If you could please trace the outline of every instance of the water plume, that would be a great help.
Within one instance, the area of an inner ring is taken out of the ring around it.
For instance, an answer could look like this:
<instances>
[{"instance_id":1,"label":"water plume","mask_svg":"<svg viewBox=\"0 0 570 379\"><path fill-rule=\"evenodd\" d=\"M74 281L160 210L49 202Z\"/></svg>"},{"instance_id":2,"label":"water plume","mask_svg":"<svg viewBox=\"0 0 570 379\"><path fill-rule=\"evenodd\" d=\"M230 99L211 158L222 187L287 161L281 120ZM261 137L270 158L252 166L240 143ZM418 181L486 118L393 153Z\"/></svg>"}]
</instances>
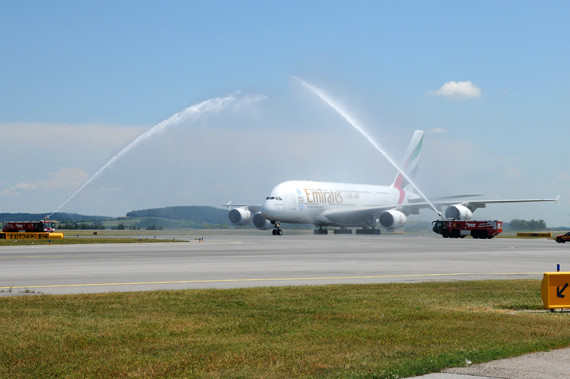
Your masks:
<instances>
[{"instance_id":1,"label":"water plume","mask_svg":"<svg viewBox=\"0 0 570 379\"><path fill-rule=\"evenodd\" d=\"M215 112L219 112L231 104L236 102L236 98L233 94L226 97L209 99L189 107L180 112L176 113L169 118L160 122L141 134L110 159L77 189L54 211L45 218L48 218L61 209L75 197L80 192L116 162L135 148L142 143L152 137L160 134L169 128L184 121L191 120L196 120L206 113ZM254 97L246 99L246 101L260 101L263 97Z\"/></svg>"},{"instance_id":2,"label":"water plume","mask_svg":"<svg viewBox=\"0 0 570 379\"><path fill-rule=\"evenodd\" d=\"M407 180L418 193L433 209L441 218L443 216L430 201L408 176L399 166L379 145L356 121L341 105L334 101L322 90L308 83L299 77L293 76L293 78L311 91L332 108L372 144L374 148L378 151L387 159L390 164L396 168L399 173Z\"/></svg>"}]
</instances>

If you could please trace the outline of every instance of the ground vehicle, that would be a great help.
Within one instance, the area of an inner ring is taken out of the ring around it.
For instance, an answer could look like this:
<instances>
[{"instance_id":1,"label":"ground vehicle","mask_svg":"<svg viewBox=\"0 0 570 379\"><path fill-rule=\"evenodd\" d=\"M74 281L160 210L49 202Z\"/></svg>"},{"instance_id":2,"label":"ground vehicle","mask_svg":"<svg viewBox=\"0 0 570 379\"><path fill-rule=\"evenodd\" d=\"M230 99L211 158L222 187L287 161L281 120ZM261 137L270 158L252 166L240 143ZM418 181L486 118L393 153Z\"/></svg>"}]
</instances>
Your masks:
<instances>
[{"instance_id":1,"label":"ground vehicle","mask_svg":"<svg viewBox=\"0 0 570 379\"><path fill-rule=\"evenodd\" d=\"M4 222L2 231L5 232L36 233L42 232L53 232L55 229L55 223L50 221L40 220L42 221L38 221L12 222Z\"/></svg>"},{"instance_id":2,"label":"ground vehicle","mask_svg":"<svg viewBox=\"0 0 570 379\"><path fill-rule=\"evenodd\" d=\"M495 220L473 221L451 220L437 220L432 222L433 226L433 231L438 234L440 234L445 238L463 238L467 235L471 235L473 238L480 239L490 239L502 232L502 221Z\"/></svg>"},{"instance_id":3,"label":"ground vehicle","mask_svg":"<svg viewBox=\"0 0 570 379\"><path fill-rule=\"evenodd\" d=\"M562 235L557 236L555 240L559 243L565 243L566 241L570 241L570 232L568 232Z\"/></svg>"}]
</instances>

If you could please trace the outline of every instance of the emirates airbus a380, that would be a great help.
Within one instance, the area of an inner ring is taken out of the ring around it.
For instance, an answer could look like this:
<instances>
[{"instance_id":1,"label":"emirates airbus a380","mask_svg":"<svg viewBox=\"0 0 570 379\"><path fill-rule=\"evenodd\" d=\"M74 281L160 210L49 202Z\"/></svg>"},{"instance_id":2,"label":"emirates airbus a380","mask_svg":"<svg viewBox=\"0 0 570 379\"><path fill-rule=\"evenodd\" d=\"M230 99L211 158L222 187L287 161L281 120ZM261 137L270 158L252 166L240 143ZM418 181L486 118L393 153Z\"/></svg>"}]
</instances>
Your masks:
<instances>
[{"instance_id":1,"label":"emirates airbus a380","mask_svg":"<svg viewBox=\"0 0 570 379\"><path fill-rule=\"evenodd\" d=\"M261 205L228 205L230 222L235 225L246 225L251 222L257 228L261 230L273 229L273 235L282 235L281 223L312 224L316 227L314 234L327 234L326 226L338 227L333 232L352 234L350 227L357 227L356 234L380 234L379 226L389 230L405 226L409 214L419 214L420 209L432 206L415 192L406 177L412 180L417 169L423 140L424 132L418 129L414 134L406 152L402 169L406 175L399 172L391 186L307 181L289 181L278 184ZM449 219L469 220L476 209L483 208L492 203L558 202L558 198L554 199L471 200L459 201L456 196L446 200L434 202L434 205L445 210L445 217Z\"/></svg>"}]
</instances>

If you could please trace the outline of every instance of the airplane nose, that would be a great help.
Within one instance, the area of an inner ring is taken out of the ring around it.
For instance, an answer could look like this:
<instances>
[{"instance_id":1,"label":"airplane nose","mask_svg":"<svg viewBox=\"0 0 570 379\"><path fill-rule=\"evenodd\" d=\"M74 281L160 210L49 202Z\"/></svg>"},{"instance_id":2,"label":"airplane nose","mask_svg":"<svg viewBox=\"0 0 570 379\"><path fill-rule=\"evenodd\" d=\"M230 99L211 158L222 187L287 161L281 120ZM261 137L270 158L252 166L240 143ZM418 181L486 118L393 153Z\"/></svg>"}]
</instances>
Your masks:
<instances>
[{"instance_id":1,"label":"airplane nose","mask_svg":"<svg viewBox=\"0 0 570 379\"><path fill-rule=\"evenodd\" d=\"M263 217L267 219L271 214L271 203L267 200L265 200L262 204L261 209L261 213Z\"/></svg>"},{"instance_id":2,"label":"airplane nose","mask_svg":"<svg viewBox=\"0 0 570 379\"><path fill-rule=\"evenodd\" d=\"M263 217L269 220L277 220L283 217L284 203L283 198L279 196L269 196L262 204L261 209L261 213Z\"/></svg>"}]
</instances>

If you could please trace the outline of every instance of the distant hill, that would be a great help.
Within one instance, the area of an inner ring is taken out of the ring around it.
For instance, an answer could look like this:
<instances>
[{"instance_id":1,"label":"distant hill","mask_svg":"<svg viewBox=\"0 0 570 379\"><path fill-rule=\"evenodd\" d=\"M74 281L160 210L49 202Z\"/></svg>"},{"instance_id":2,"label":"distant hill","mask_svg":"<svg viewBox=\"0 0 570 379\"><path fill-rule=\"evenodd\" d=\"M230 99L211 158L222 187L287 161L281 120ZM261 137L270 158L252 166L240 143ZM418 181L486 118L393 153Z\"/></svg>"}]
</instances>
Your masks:
<instances>
[{"instance_id":1,"label":"distant hill","mask_svg":"<svg viewBox=\"0 0 570 379\"><path fill-rule=\"evenodd\" d=\"M85 222L89 222L100 221L109 219L109 217L95 216L89 216L71 213L63 213L57 212L50 217L51 220L55 220L64 222L68 221ZM13 221L36 221L44 219L50 213L46 212L44 213L0 213L0 222Z\"/></svg>"},{"instance_id":2,"label":"distant hill","mask_svg":"<svg viewBox=\"0 0 570 379\"><path fill-rule=\"evenodd\" d=\"M61 229L81 229L85 228L98 229L110 228L115 229L120 225L124 228L150 229L161 228L230 228L227 210L206 206L178 206L170 207L130 211L124 217L118 217L90 216L72 213L56 213L49 218L58 221ZM35 221L44 219L49 213L0 213L0 223L8 221Z\"/></svg>"},{"instance_id":3,"label":"distant hill","mask_svg":"<svg viewBox=\"0 0 570 379\"><path fill-rule=\"evenodd\" d=\"M127 217L136 218L162 218L174 220L183 220L214 224L228 224L228 214L227 210L206 206L176 206L174 207L169 207L131 211L126 214Z\"/></svg>"}]
</instances>

